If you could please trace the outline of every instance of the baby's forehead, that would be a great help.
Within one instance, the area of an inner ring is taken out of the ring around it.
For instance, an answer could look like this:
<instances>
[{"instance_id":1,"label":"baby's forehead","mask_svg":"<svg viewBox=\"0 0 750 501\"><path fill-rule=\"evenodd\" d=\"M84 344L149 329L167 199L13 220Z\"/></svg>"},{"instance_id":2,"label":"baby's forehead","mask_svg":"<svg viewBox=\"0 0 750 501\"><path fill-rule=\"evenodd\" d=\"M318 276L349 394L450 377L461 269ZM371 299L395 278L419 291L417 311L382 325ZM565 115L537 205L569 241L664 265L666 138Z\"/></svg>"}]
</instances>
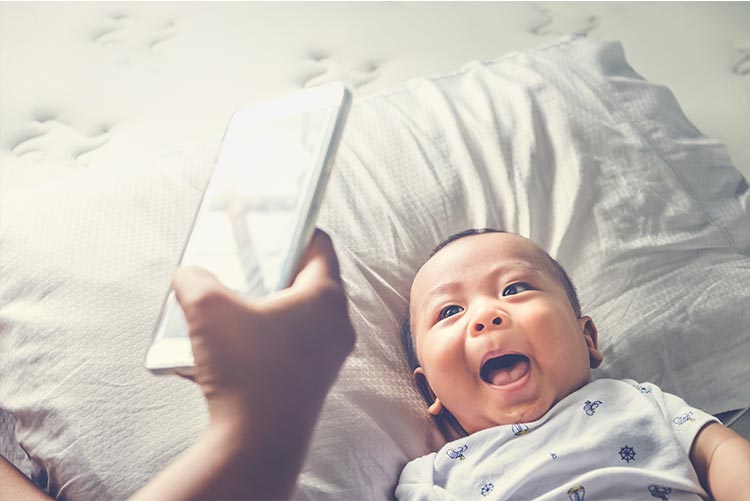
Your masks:
<instances>
[{"instance_id":1,"label":"baby's forehead","mask_svg":"<svg viewBox=\"0 0 750 501\"><path fill-rule=\"evenodd\" d=\"M477 267L483 270L496 267L508 270L520 269L532 271L554 277L554 272L545 252L530 240L517 234L501 233L488 233L464 237L448 244L425 262L418 272L412 286L412 296L424 294L430 287L449 280L449 276L454 276L459 280L464 271Z\"/></svg>"}]
</instances>

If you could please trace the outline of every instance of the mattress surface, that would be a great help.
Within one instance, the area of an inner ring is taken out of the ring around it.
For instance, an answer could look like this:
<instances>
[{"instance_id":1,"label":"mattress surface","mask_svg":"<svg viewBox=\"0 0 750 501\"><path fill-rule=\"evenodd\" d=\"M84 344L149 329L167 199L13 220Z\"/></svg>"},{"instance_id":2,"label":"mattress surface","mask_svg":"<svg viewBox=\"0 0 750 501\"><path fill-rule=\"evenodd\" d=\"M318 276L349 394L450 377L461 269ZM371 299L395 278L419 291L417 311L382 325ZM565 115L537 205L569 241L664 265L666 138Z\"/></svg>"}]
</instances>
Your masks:
<instances>
[{"instance_id":1,"label":"mattress surface","mask_svg":"<svg viewBox=\"0 0 750 501\"><path fill-rule=\"evenodd\" d=\"M689 117L703 133L727 144L733 161L747 178L750 171L750 4L744 3L392 3L33 3L5 3L0 6L0 155L3 190L30 177L29 165L62 160L71 168L82 166L109 143L138 139L130 129L150 116L171 116L184 120L224 120L241 105L298 88L340 78L361 97L409 78L454 70L472 59L491 59L510 51L529 48L572 32L581 32L597 38L622 40L632 66L650 81L665 84L673 91ZM160 132L161 141L179 141L178 129Z\"/></svg>"}]
</instances>

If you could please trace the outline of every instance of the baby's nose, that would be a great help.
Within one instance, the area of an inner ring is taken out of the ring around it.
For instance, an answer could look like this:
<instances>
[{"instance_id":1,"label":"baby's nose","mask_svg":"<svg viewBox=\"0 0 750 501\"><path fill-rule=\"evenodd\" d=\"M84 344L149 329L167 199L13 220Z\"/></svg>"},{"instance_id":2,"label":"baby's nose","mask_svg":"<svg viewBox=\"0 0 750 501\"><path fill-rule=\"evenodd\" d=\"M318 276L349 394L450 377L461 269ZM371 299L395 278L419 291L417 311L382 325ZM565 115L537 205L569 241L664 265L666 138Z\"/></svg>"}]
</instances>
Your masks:
<instances>
[{"instance_id":1,"label":"baby's nose","mask_svg":"<svg viewBox=\"0 0 750 501\"><path fill-rule=\"evenodd\" d=\"M477 322L474 327L474 329L478 332L482 331L485 327L484 323ZM492 324L496 325L500 325L502 323L502 319L498 316L497 316L492 320Z\"/></svg>"}]
</instances>

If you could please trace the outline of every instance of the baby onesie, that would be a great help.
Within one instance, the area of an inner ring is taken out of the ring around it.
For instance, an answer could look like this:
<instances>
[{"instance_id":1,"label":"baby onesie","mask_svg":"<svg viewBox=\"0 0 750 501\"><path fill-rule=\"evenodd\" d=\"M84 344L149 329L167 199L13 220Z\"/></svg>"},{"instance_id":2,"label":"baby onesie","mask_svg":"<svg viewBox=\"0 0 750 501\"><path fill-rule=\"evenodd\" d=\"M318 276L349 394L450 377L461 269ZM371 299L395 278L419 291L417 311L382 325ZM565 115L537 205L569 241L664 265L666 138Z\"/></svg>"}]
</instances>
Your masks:
<instances>
[{"instance_id":1,"label":"baby onesie","mask_svg":"<svg viewBox=\"0 0 750 501\"><path fill-rule=\"evenodd\" d=\"M533 422L504 425L486 429L445 445L441 450L410 462L402 471L395 497L400 500L454 499L467 500L545 500L580 501L636 499L693 500L707 497L689 460L690 448L697 433L707 423L718 420L712 416L690 406L678 397L661 391L656 385L628 380L601 379L590 383L563 399L541 418Z\"/></svg>"}]
</instances>

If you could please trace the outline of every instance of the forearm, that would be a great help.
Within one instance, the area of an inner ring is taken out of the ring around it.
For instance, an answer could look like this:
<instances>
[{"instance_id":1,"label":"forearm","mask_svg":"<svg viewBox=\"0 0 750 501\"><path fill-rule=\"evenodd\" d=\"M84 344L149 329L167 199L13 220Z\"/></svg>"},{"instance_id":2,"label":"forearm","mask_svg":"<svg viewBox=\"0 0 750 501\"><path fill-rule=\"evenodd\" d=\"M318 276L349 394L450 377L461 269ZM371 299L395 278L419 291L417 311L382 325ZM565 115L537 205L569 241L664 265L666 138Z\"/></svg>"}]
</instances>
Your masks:
<instances>
[{"instance_id":1,"label":"forearm","mask_svg":"<svg viewBox=\"0 0 750 501\"><path fill-rule=\"evenodd\" d=\"M134 500L173 499L288 499L291 494L303 462L314 423L314 416L312 421L296 419L299 425L291 429L283 426L244 425L230 424L220 426L212 424L196 444L164 470L153 480L134 496Z\"/></svg>"},{"instance_id":2,"label":"forearm","mask_svg":"<svg viewBox=\"0 0 750 501\"><path fill-rule=\"evenodd\" d=\"M191 448L162 471L133 497L137 500L154 499L188 499L213 497L218 498L231 498L230 492L237 492L242 487L237 485L243 476L235 474L238 467L242 462L242 451L235 448L235 444L224 436L221 430L208 429ZM226 481L227 476L233 478L231 482Z\"/></svg>"},{"instance_id":3,"label":"forearm","mask_svg":"<svg viewBox=\"0 0 750 501\"><path fill-rule=\"evenodd\" d=\"M0 501L15 501L20 499L32 501L49 501L51 498L38 488L22 473L4 458L0 455Z\"/></svg>"},{"instance_id":4,"label":"forearm","mask_svg":"<svg viewBox=\"0 0 750 501\"><path fill-rule=\"evenodd\" d=\"M713 498L718 501L731 500L745 500L750 499L750 442L737 435L719 444L714 451L713 455L709 460L709 464L707 477L708 489Z\"/></svg>"}]
</instances>

